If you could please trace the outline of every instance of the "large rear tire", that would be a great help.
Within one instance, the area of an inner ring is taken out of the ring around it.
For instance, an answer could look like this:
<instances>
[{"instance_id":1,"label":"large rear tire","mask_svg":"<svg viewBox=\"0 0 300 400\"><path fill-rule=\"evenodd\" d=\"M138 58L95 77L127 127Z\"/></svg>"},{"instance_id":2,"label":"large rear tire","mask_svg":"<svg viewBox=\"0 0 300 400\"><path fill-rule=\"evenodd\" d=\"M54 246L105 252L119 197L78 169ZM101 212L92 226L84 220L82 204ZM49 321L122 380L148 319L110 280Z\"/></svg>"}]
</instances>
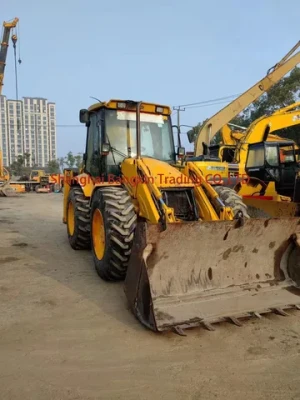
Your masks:
<instances>
[{"instance_id":1,"label":"large rear tire","mask_svg":"<svg viewBox=\"0 0 300 400\"><path fill-rule=\"evenodd\" d=\"M90 225L90 216L89 199L85 197L83 192L80 187L72 187L69 193L67 207L67 229L69 242L71 246L74 250L82 250L91 248Z\"/></svg>"},{"instance_id":2,"label":"large rear tire","mask_svg":"<svg viewBox=\"0 0 300 400\"><path fill-rule=\"evenodd\" d=\"M233 189L223 186L218 186L214 187L215 190L221 199L227 207L231 207L235 217L239 215L238 214L242 213L242 216L247 219L251 219L249 214L247 205L243 203L242 198L242 197L237 194Z\"/></svg>"},{"instance_id":3,"label":"large rear tire","mask_svg":"<svg viewBox=\"0 0 300 400\"><path fill-rule=\"evenodd\" d=\"M117 187L108 187L97 190L93 198L91 208L91 228L92 246L95 268L98 274L103 280L110 281L120 281L125 279L136 227L137 216L131 198L125 189Z\"/></svg>"}]
</instances>

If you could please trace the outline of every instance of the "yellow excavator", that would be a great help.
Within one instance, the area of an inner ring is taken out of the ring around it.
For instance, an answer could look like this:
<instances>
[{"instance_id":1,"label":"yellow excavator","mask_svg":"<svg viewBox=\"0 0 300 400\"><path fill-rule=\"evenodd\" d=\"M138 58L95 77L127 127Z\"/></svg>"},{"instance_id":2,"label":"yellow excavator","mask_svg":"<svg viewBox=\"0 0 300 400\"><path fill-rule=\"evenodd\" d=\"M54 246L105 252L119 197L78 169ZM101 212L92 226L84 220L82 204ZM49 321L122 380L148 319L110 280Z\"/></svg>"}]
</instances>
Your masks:
<instances>
[{"instance_id":1,"label":"yellow excavator","mask_svg":"<svg viewBox=\"0 0 300 400\"><path fill-rule=\"evenodd\" d=\"M235 166L239 177L238 181L234 188L237 193L241 196L252 216L267 215L274 217L300 215L300 181L299 148L295 142L271 133L300 124L300 102L296 102L267 116L263 116L255 121L243 132L229 132L229 126L222 130L224 146L219 147L219 156L223 157L222 152L229 156L228 148L233 151L231 162L229 169ZM228 146L231 140L236 143Z\"/></svg>"},{"instance_id":2,"label":"yellow excavator","mask_svg":"<svg viewBox=\"0 0 300 400\"><path fill-rule=\"evenodd\" d=\"M207 182L183 175L176 167L177 157L182 157L186 151L180 146L176 154L171 121L171 109L164 105L133 101L109 100L80 111L80 122L87 126L86 150L84 156L84 166L82 171L64 169L63 221L66 225L70 245L74 250L91 249L96 271L102 279L110 281L124 280L125 292L131 311L145 327L157 332L172 330L184 335L183 329L201 325L210 330L214 329L214 323L226 320L240 326L242 317L260 317L264 313L273 312L285 315L288 308L300 308L300 275L297 267L300 253L300 218L262 219L249 219L225 205L218 193ZM230 195L236 198L236 194L232 189Z\"/></svg>"},{"instance_id":3,"label":"yellow excavator","mask_svg":"<svg viewBox=\"0 0 300 400\"><path fill-rule=\"evenodd\" d=\"M275 111L270 115L264 115L256 120L247 128L243 132L231 130L228 124L221 128L222 141L220 145L212 145L208 146L209 152L210 155L219 157L222 161L230 162L231 171L238 170L240 176L246 173L245 170L245 165L248 152L248 144L249 144L261 141L264 137L267 142L292 141L272 133L288 128L300 125L300 102L295 102L295 103ZM299 150L299 147L295 144L295 150ZM297 159L299 159L299 155L297 155Z\"/></svg>"},{"instance_id":4,"label":"yellow excavator","mask_svg":"<svg viewBox=\"0 0 300 400\"><path fill-rule=\"evenodd\" d=\"M239 174L239 164L230 162L232 158L232 150L235 150L235 146L232 148L227 147L221 149L224 163L220 163L220 159L209 153L209 147L213 139L219 131L223 132L223 138L226 133L226 127L230 121L272 87L298 64L300 63L300 51L293 55L300 45L300 40L280 61L267 71L267 75L214 115L205 122L198 132L195 139L195 132L191 130L188 134L189 142L194 142L194 156L188 158L188 161L193 161L198 169L206 176L217 174L221 176L222 180L221 184L228 185L228 177ZM213 184L215 180L211 179L209 183ZM230 128L227 127L227 133Z\"/></svg>"},{"instance_id":5,"label":"yellow excavator","mask_svg":"<svg viewBox=\"0 0 300 400\"><path fill-rule=\"evenodd\" d=\"M235 138L238 144L221 146L218 151L222 156L222 160L210 154L210 142L220 130L224 141L229 141L230 129L228 125L233 118L270 88L300 62L300 52L292 55L300 45L300 40L283 59L267 72L265 77L204 123L196 136L194 153L194 157L188 157L178 166L187 176L192 167L198 175L202 174L206 176L218 176L217 180L213 179L216 191L220 194L228 190L226 186L233 187L245 204L249 206L250 215L255 216L263 215L267 216L298 215L299 211L297 197L298 179L297 146L283 139L278 143L274 141L275 136L271 137L271 141L277 150L283 152L287 151L283 146L282 141L293 148L288 151L295 155L296 159L291 164L280 164L280 168L276 170L277 182L268 178L268 183L258 182L253 169L247 169L253 178L244 182L245 172L245 165L249 143L267 141L270 133L283 128L299 124L299 102L279 110L270 116L264 116L253 123L239 138ZM288 175L289 177L289 190L285 188L283 181ZM271 170L268 167L261 170L260 177ZM193 141L195 132L190 131L188 140ZM264 200L273 200L268 203ZM234 180L233 176L239 177ZM263 159L267 162L267 158Z\"/></svg>"}]
</instances>

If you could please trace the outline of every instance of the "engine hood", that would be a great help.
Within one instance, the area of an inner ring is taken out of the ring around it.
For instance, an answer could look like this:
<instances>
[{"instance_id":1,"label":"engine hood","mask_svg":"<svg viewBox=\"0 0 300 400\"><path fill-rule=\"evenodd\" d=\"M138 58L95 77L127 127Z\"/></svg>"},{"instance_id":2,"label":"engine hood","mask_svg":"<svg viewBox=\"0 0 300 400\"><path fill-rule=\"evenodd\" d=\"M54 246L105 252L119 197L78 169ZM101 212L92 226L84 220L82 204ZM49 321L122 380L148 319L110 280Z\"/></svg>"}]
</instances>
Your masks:
<instances>
[{"instance_id":1,"label":"engine hood","mask_svg":"<svg viewBox=\"0 0 300 400\"><path fill-rule=\"evenodd\" d=\"M183 174L177 169L166 162L151 158L145 157L140 160L143 164L144 169L148 175L150 182L155 184L158 188L185 187L194 187L195 185L192 180ZM134 159L127 159L124 160L122 169L125 176L132 176L132 169L133 165L137 163L138 160Z\"/></svg>"}]
</instances>

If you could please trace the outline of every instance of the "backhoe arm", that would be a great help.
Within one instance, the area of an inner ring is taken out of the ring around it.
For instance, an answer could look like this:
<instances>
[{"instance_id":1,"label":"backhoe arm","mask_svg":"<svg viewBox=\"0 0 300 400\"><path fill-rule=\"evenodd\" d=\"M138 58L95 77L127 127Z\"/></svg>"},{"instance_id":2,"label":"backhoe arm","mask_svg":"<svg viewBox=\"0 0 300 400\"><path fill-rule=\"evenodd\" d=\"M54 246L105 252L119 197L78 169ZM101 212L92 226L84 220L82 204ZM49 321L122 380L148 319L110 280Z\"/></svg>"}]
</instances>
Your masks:
<instances>
[{"instance_id":1,"label":"backhoe arm","mask_svg":"<svg viewBox=\"0 0 300 400\"><path fill-rule=\"evenodd\" d=\"M194 162L186 162L183 173L191 179L191 181L195 183L195 194L200 210L200 217L204 220L210 220L214 221L219 220L233 220L234 216L232 211L230 207L226 207L221 200L218 194L211 185L207 183L204 176L197 167Z\"/></svg>"},{"instance_id":2,"label":"backhoe arm","mask_svg":"<svg viewBox=\"0 0 300 400\"><path fill-rule=\"evenodd\" d=\"M260 97L264 93L267 91L299 63L300 63L300 52L297 52L294 56L290 57L300 45L300 40L287 54L284 58L268 71L266 76L228 105L218 112L205 123L198 133L195 143L195 151L194 149L195 156L203 155L203 142L208 145L217 132L248 106Z\"/></svg>"},{"instance_id":3,"label":"backhoe arm","mask_svg":"<svg viewBox=\"0 0 300 400\"><path fill-rule=\"evenodd\" d=\"M155 199L158 205L158 213L162 222L168 223L172 222L176 222L176 220L173 209L167 206L163 200L162 194L154 182L152 178L149 174L146 167L141 159L137 159L136 162L138 172L141 177L142 182L147 185L148 188L152 195Z\"/></svg>"}]
</instances>

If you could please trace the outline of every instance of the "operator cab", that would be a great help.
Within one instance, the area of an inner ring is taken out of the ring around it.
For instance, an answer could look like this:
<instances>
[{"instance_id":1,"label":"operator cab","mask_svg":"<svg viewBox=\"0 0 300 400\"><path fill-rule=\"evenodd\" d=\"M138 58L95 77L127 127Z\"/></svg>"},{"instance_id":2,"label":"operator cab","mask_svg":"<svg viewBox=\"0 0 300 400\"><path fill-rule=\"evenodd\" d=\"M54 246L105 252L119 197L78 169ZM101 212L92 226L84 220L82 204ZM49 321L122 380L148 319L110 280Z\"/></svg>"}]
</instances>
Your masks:
<instances>
[{"instance_id":1,"label":"operator cab","mask_svg":"<svg viewBox=\"0 0 300 400\"><path fill-rule=\"evenodd\" d=\"M235 152L236 147L233 145L231 145L213 144L208 146L210 155L215 157L219 157L221 162L225 162L232 163L234 162Z\"/></svg>"},{"instance_id":2,"label":"operator cab","mask_svg":"<svg viewBox=\"0 0 300 400\"><path fill-rule=\"evenodd\" d=\"M162 106L150 103L142 103L141 110L139 115L140 121L140 132L138 135L136 130L137 124L137 107L136 102L128 101L111 100L106 103L99 103L93 106L88 110L80 110L80 122L86 124L87 128L87 133L86 150L84 156L84 171L94 177L103 176L104 179L109 180L111 175L119 176L121 172L120 167L125 158L137 158L138 141L139 139L140 152L139 156L152 158L172 164L176 163L176 157L172 127L170 115L172 111L166 106Z\"/></svg>"},{"instance_id":3,"label":"operator cab","mask_svg":"<svg viewBox=\"0 0 300 400\"><path fill-rule=\"evenodd\" d=\"M253 177L265 182L275 182L275 186L276 190L279 194L284 196L293 197L296 177L300 169L296 157L295 142L281 141L283 142L261 142L248 145L248 153L245 168L246 172L249 177Z\"/></svg>"}]
</instances>

